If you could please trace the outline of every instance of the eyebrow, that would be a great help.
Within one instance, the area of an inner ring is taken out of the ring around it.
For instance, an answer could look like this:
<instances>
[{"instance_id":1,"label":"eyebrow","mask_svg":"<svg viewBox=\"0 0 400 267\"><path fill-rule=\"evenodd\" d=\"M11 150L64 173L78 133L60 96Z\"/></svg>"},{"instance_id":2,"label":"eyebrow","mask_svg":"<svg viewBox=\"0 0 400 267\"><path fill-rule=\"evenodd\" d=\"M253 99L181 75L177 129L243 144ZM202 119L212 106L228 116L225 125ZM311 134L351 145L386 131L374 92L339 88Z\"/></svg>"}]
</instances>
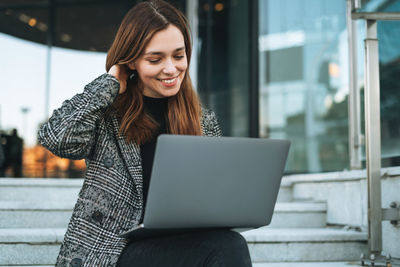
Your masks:
<instances>
[{"instance_id":1,"label":"eyebrow","mask_svg":"<svg viewBox=\"0 0 400 267\"><path fill-rule=\"evenodd\" d=\"M151 55L149 54L154 55L161 55L165 54L162 52L154 51L150 51L144 54L145 55ZM182 47L175 49L174 52L184 51L185 49L185 47Z\"/></svg>"}]
</instances>

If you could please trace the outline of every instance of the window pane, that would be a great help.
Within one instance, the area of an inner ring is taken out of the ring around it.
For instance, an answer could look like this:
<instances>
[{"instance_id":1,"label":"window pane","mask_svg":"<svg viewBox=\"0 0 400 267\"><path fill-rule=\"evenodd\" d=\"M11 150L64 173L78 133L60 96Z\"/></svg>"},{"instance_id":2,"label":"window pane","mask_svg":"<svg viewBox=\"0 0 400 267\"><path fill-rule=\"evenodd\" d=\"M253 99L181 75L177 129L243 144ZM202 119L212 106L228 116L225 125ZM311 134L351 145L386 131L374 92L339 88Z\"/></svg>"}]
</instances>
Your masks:
<instances>
[{"instance_id":1,"label":"window pane","mask_svg":"<svg viewBox=\"0 0 400 267\"><path fill-rule=\"evenodd\" d=\"M1 144L6 156L6 160L0 168L0 176L24 176L26 172L22 171L22 163L30 162L34 167L37 157L26 158L27 153L23 153L36 144L36 134L38 125L45 118L45 98L46 58L47 47L41 43L46 43L46 39L48 23L46 9L8 9L0 11L0 78L2 82L0 89L0 124Z\"/></svg>"},{"instance_id":2,"label":"window pane","mask_svg":"<svg viewBox=\"0 0 400 267\"><path fill-rule=\"evenodd\" d=\"M399 1L387 0L362 0L361 3L361 10L359 11L368 12L383 12L387 11L392 12L400 12L400 8Z\"/></svg>"},{"instance_id":3,"label":"window pane","mask_svg":"<svg viewBox=\"0 0 400 267\"><path fill-rule=\"evenodd\" d=\"M199 3L199 41L198 45L199 49L198 82L198 91L203 103L217 113L224 135L243 136L248 136L249 129L248 122L248 99L249 77L248 70L249 66L248 13L248 7L249 3L246 1L211 1L213 5L209 5L210 1L202 0Z\"/></svg>"},{"instance_id":4,"label":"window pane","mask_svg":"<svg viewBox=\"0 0 400 267\"><path fill-rule=\"evenodd\" d=\"M384 167L400 165L400 86L400 49L399 51L400 43L400 22L396 21L383 21L378 23L379 56L380 62L380 81L381 97L380 101L381 107L381 135L382 157L382 166Z\"/></svg>"},{"instance_id":5,"label":"window pane","mask_svg":"<svg viewBox=\"0 0 400 267\"><path fill-rule=\"evenodd\" d=\"M46 74L48 49L46 45L49 26L48 9L29 6L25 9L19 8L1 10L0 15L1 26L0 43L0 68L3 84L1 88L0 109L0 126L2 147L6 152L6 162L0 169L0 176L51 177L82 177L85 166L84 161L74 161L59 158L45 151L43 147L37 144L37 131L39 126L46 118L48 109L51 116L52 110L59 107L63 101L82 91L84 85L105 71L105 53L99 53L57 48L53 47L50 53L51 59L50 72ZM66 47L68 42L60 43L65 32L63 25L72 24L69 16L70 12L59 8L55 21L55 43ZM93 38L98 40L92 47L96 50L101 50L112 41L115 33L107 35L105 29L101 38ZM68 32L71 38L75 38L83 42L81 27L70 27ZM50 74L49 109L45 106L46 92L46 78ZM79 12L79 8L70 7L77 15L88 16ZM83 28L102 28L98 25L91 24ZM15 128L19 137L11 136ZM87 49L87 46L73 47L79 49ZM112 26L116 28L117 24Z\"/></svg>"},{"instance_id":6,"label":"window pane","mask_svg":"<svg viewBox=\"0 0 400 267\"><path fill-rule=\"evenodd\" d=\"M344 1L312 0L291 1L287 0L273 0L265 1L259 0L260 20L259 52L260 70L260 137L291 139L292 143L286 171L291 173L302 172L315 172L341 170L348 168L348 126L347 109L348 85L347 38Z\"/></svg>"},{"instance_id":7,"label":"window pane","mask_svg":"<svg viewBox=\"0 0 400 267\"><path fill-rule=\"evenodd\" d=\"M400 36L400 21L379 21L377 26L379 46L380 82L381 140L381 147L382 167L396 166L400 166L400 120L398 115L400 112L400 82L398 78L400 75L400 39L397 37ZM362 90L361 99L362 114L361 119L362 123L361 130L364 134L365 121L364 104L364 54L364 45L363 40L366 36L365 29L365 22L361 20L358 24L358 31L359 35L358 44L358 55L359 83ZM400 12L400 1L384 1L386 5L381 5L378 12ZM363 166L365 166L365 149L363 149ZM364 8L371 6L374 1L370 1Z\"/></svg>"},{"instance_id":8,"label":"window pane","mask_svg":"<svg viewBox=\"0 0 400 267\"><path fill-rule=\"evenodd\" d=\"M400 82L398 77L400 77L400 39L397 37L400 36L400 21L383 21L378 23L379 56L380 60L381 112L381 124L382 166L384 167L400 165L400 119L398 115L400 112ZM400 1L389 1L382 9L382 12L400 12Z\"/></svg>"}]
</instances>

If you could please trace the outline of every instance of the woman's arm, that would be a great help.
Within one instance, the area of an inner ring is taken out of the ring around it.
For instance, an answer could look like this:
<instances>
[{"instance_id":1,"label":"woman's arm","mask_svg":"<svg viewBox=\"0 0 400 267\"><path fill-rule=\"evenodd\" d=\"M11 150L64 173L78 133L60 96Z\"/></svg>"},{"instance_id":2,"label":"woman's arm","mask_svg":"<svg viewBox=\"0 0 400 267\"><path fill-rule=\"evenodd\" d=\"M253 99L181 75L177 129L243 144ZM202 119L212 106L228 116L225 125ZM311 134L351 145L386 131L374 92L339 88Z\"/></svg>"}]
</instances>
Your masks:
<instances>
[{"instance_id":1,"label":"woman's arm","mask_svg":"<svg viewBox=\"0 0 400 267\"><path fill-rule=\"evenodd\" d=\"M201 122L203 130L203 134L207 136L211 136L220 137L222 136L222 131L218 122L216 114L212 111L208 109L202 108L202 118Z\"/></svg>"},{"instance_id":2,"label":"woman's arm","mask_svg":"<svg viewBox=\"0 0 400 267\"><path fill-rule=\"evenodd\" d=\"M211 117L212 115L212 126L213 124L212 130L213 132L213 136L220 137L222 136L222 131L220 125L214 112L210 112L212 113Z\"/></svg>"},{"instance_id":3,"label":"woman's arm","mask_svg":"<svg viewBox=\"0 0 400 267\"><path fill-rule=\"evenodd\" d=\"M88 157L95 141L96 129L99 122L104 117L104 111L112 104L120 89L119 81L113 76L109 74L104 74L85 86L83 93L77 94L69 100L64 101L62 105L59 109L54 110L53 114L48 121L41 126L38 133L39 142L45 147L57 156L73 159L80 159Z\"/></svg>"}]
</instances>

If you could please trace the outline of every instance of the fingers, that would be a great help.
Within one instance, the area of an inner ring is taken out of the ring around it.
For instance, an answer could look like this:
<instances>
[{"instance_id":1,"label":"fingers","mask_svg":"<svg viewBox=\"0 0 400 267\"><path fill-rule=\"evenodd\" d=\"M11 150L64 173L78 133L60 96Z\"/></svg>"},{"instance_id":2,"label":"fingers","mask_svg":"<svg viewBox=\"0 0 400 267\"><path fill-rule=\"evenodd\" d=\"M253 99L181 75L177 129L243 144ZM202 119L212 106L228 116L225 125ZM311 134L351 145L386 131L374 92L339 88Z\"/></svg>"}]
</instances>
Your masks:
<instances>
[{"instance_id":1,"label":"fingers","mask_svg":"<svg viewBox=\"0 0 400 267\"><path fill-rule=\"evenodd\" d=\"M127 85L128 74L126 70L125 66L123 66L115 64L115 65L112 66L108 72L108 74L112 75L116 78L117 78L120 84L120 89L119 94L125 93Z\"/></svg>"},{"instance_id":2,"label":"fingers","mask_svg":"<svg viewBox=\"0 0 400 267\"><path fill-rule=\"evenodd\" d=\"M119 66L117 65L113 65L108 72L108 74L112 75L118 79L119 75Z\"/></svg>"},{"instance_id":3,"label":"fingers","mask_svg":"<svg viewBox=\"0 0 400 267\"><path fill-rule=\"evenodd\" d=\"M126 90L127 86L127 82L126 80L122 80L122 82L120 79L120 87L119 94L123 94Z\"/></svg>"}]
</instances>

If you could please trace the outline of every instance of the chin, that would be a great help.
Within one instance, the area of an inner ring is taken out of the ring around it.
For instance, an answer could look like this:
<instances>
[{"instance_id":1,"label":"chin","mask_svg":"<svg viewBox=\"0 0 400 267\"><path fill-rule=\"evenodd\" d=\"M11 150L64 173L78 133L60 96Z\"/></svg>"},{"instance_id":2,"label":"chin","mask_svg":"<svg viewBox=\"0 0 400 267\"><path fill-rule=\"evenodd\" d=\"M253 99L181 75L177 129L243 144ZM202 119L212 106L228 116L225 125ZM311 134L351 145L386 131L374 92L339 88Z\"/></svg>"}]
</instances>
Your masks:
<instances>
[{"instance_id":1,"label":"chin","mask_svg":"<svg viewBox=\"0 0 400 267\"><path fill-rule=\"evenodd\" d=\"M180 91L178 90L170 90L172 91L163 93L163 96L166 97L171 97L177 95L177 93Z\"/></svg>"},{"instance_id":2,"label":"chin","mask_svg":"<svg viewBox=\"0 0 400 267\"><path fill-rule=\"evenodd\" d=\"M166 89L168 90L163 89L160 93L163 97L168 97L175 96L180 90L180 86L176 88Z\"/></svg>"}]
</instances>

